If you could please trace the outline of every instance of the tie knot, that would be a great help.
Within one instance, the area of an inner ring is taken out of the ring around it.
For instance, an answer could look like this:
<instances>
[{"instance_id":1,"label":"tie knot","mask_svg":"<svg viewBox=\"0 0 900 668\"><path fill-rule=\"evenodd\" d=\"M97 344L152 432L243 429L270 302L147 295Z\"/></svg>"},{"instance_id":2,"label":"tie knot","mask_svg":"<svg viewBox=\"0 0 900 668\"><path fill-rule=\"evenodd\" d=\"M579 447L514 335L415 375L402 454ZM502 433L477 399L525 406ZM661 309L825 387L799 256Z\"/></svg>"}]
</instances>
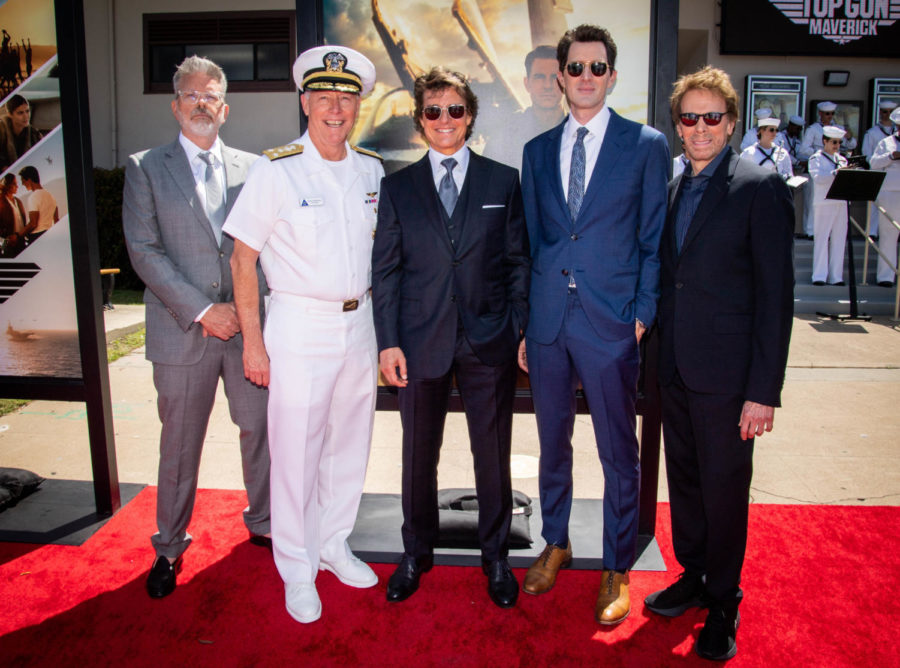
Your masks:
<instances>
[{"instance_id":1,"label":"tie knot","mask_svg":"<svg viewBox=\"0 0 900 668\"><path fill-rule=\"evenodd\" d=\"M585 127L578 127L576 134L576 143L583 143L585 137L589 130Z\"/></svg>"},{"instance_id":2,"label":"tie knot","mask_svg":"<svg viewBox=\"0 0 900 668\"><path fill-rule=\"evenodd\" d=\"M214 157L210 151L205 151L198 154L201 160L203 160L207 165L214 166Z\"/></svg>"},{"instance_id":3,"label":"tie knot","mask_svg":"<svg viewBox=\"0 0 900 668\"><path fill-rule=\"evenodd\" d=\"M448 173L451 173L454 168L457 164L456 158L455 160L453 157L442 160L441 165L445 167Z\"/></svg>"}]
</instances>

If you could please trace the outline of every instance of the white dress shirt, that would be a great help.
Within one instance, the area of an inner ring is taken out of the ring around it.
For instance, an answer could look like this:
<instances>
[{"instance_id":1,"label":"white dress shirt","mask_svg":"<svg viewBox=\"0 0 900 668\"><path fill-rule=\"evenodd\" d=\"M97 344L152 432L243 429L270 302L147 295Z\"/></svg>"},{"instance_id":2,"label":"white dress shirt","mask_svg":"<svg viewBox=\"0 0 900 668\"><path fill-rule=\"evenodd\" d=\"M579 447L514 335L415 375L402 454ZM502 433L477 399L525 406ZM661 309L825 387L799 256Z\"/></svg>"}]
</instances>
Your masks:
<instances>
[{"instance_id":1,"label":"white dress shirt","mask_svg":"<svg viewBox=\"0 0 900 668\"><path fill-rule=\"evenodd\" d=\"M199 147L181 133L179 133L179 141L187 156L194 179L196 192L204 211L208 211L206 199L206 173L207 163L199 155L206 150ZM214 157L213 171L219 183L223 199L222 204L225 205L226 183L221 147L221 142L218 137L209 151Z\"/></svg>"},{"instance_id":2,"label":"white dress shirt","mask_svg":"<svg viewBox=\"0 0 900 668\"><path fill-rule=\"evenodd\" d=\"M564 126L560 149L560 165L563 193L568 197L569 176L573 148L576 140L577 130L581 127L586 127L589 133L584 137L585 157L585 192L586 192L601 148L610 117L610 110L605 104L598 113L583 126L570 114Z\"/></svg>"}]
</instances>

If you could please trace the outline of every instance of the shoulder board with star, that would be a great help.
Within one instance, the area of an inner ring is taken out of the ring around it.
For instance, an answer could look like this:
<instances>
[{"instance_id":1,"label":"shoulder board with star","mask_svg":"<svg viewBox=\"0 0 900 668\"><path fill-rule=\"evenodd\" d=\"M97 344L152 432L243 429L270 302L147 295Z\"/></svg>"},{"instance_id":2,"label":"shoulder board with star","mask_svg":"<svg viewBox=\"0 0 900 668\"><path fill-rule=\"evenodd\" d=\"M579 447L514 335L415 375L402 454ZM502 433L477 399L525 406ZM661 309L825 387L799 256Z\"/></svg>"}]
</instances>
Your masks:
<instances>
[{"instance_id":1,"label":"shoulder board with star","mask_svg":"<svg viewBox=\"0 0 900 668\"><path fill-rule=\"evenodd\" d=\"M269 149L263 151L263 154L271 161L295 155L303 154L304 148L302 144L294 143L289 144Z\"/></svg>"},{"instance_id":2,"label":"shoulder board with star","mask_svg":"<svg viewBox=\"0 0 900 668\"><path fill-rule=\"evenodd\" d=\"M358 146L351 146L352 149L358 153L372 157L382 162L383 162L384 158L377 153L376 152L365 149Z\"/></svg>"}]
</instances>

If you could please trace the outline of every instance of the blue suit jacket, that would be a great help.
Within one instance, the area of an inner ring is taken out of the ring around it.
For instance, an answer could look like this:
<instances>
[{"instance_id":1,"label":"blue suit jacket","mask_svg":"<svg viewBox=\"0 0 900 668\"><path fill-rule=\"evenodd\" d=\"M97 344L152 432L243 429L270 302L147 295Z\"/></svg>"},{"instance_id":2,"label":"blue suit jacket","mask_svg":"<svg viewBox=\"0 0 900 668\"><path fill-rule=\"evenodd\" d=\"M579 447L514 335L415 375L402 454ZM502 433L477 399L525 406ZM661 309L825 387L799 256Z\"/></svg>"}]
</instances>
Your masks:
<instances>
[{"instance_id":1,"label":"blue suit jacket","mask_svg":"<svg viewBox=\"0 0 900 668\"><path fill-rule=\"evenodd\" d=\"M524 206L532 256L532 272L528 337L542 344L553 343L560 329L565 309L569 270L574 269L580 301L596 333L606 340L619 340L634 334L635 318L649 327L655 319L659 289L659 244L666 217L666 189L670 158L668 145L663 135L654 129L626 119L613 112L576 221L572 223L562 186L559 155L564 123L532 139L524 148L522 179Z\"/></svg>"}]
</instances>

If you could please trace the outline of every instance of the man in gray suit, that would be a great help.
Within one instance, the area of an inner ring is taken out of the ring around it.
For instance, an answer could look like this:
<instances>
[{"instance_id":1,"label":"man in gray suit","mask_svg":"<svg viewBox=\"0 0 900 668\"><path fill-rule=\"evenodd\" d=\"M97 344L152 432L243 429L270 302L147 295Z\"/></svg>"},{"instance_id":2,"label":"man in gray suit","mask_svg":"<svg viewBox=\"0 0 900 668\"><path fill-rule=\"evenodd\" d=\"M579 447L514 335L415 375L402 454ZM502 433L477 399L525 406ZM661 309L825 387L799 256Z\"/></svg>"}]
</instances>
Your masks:
<instances>
[{"instance_id":1,"label":"man in gray suit","mask_svg":"<svg viewBox=\"0 0 900 668\"><path fill-rule=\"evenodd\" d=\"M172 111L181 128L180 136L170 144L130 156L126 170L123 206L123 228L132 266L146 285L146 356L152 363L161 423L157 510L158 531L151 540L157 554L146 583L150 597L160 598L172 593L191 536L186 532L194 504L202 447L220 376L223 380L232 419L239 427L244 480L250 502L243 515L252 543L270 547L269 488L269 463L266 420L267 390L252 384L243 376L243 342L233 301L230 259L235 242L222 234L222 226L256 156L224 146L217 133L230 111L224 100L227 82L222 68L207 59L192 56L184 60L175 72ZM260 298L267 289L261 270L259 274Z\"/></svg>"}]
</instances>

